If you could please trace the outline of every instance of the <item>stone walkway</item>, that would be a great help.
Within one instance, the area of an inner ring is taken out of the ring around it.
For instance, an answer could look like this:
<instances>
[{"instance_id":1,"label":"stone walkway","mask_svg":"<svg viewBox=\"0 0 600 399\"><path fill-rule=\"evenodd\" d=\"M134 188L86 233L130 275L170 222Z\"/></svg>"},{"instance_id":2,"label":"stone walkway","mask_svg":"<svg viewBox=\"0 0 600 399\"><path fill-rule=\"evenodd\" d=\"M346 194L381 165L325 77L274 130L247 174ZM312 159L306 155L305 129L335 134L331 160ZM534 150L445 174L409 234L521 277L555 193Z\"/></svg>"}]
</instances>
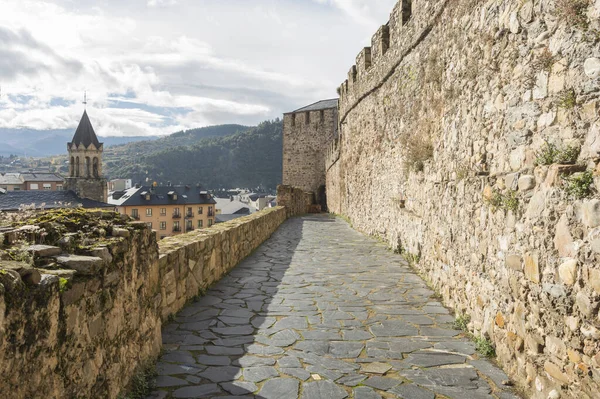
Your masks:
<instances>
[{"instance_id":1,"label":"stone walkway","mask_svg":"<svg viewBox=\"0 0 600 399\"><path fill-rule=\"evenodd\" d=\"M434 298L434 294L399 255L392 254L381 244L356 232L341 220L319 215L288 220L268 241L211 289L199 301L188 306L163 330L164 352L157 366L156 390L151 398L190 398L343 399L399 398L412 399L459 398L517 398L503 383L509 378L489 361L478 359L473 344L452 327L453 316Z\"/></svg>"}]
</instances>

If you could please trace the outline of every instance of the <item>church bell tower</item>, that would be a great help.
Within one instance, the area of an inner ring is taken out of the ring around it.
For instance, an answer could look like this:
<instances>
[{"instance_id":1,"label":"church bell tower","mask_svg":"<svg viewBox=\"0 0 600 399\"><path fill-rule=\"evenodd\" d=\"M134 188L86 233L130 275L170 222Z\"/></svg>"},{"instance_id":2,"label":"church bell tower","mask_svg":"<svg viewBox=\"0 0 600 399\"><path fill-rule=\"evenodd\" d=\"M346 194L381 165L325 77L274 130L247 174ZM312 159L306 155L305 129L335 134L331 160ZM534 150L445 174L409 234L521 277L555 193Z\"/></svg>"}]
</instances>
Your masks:
<instances>
[{"instance_id":1,"label":"church bell tower","mask_svg":"<svg viewBox=\"0 0 600 399\"><path fill-rule=\"evenodd\" d=\"M67 143L67 147L69 155L69 175L66 179L65 185L65 189L74 191L80 197L103 202L107 202L107 182L102 173L102 165L103 143L99 142L86 111L85 110L77 128L74 136L71 142Z\"/></svg>"}]
</instances>

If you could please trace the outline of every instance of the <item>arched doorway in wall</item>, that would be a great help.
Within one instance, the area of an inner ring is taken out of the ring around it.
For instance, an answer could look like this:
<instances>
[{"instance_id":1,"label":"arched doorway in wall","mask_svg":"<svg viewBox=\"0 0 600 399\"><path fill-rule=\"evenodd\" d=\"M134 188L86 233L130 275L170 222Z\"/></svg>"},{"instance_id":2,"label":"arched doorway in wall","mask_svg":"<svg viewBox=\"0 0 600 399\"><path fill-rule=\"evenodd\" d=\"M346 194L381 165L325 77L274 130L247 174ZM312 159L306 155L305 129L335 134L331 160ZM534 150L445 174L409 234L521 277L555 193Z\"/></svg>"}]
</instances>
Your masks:
<instances>
[{"instance_id":1,"label":"arched doorway in wall","mask_svg":"<svg viewBox=\"0 0 600 399\"><path fill-rule=\"evenodd\" d=\"M321 206L321 211L323 212L327 212L327 200L326 187L325 185L321 185L318 189L316 195L316 203Z\"/></svg>"}]
</instances>

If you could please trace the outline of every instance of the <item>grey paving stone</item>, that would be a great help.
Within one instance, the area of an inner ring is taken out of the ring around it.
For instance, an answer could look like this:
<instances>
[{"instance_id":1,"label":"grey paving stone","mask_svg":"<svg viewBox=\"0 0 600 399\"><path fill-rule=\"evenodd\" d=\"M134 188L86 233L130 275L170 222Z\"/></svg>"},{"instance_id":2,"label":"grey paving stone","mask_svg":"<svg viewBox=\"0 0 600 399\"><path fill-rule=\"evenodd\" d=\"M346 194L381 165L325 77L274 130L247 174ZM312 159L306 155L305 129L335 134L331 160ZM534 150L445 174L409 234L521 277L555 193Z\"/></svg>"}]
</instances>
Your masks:
<instances>
[{"instance_id":1,"label":"grey paving stone","mask_svg":"<svg viewBox=\"0 0 600 399\"><path fill-rule=\"evenodd\" d=\"M170 376L158 376L156 379L155 383L156 387L163 388L161 387L165 387L182 386L189 385L188 381L178 378Z\"/></svg>"},{"instance_id":2,"label":"grey paving stone","mask_svg":"<svg viewBox=\"0 0 600 399\"><path fill-rule=\"evenodd\" d=\"M471 355L475 353L476 349L474 343L466 341L459 341L456 340L452 341L445 341L434 344L434 348L436 349L459 353L466 355Z\"/></svg>"},{"instance_id":3,"label":"grey paving stone","mask_svg":"<svg viewBox=\"0 0 600 399\"><path fill-rule=\"evenodd\" d=\"M280 372L287 375L292 376L301 380L304 381L310 378L311 376L310 372L302 368L279 368Z\"/></svg>"},{"instance_id":4,"label":"grey paving stone","mask_svg":"<svg viewBox=\"0 0 600 399\"><path fill-rule=\"evenodd\" d=\"M361 330L356 330L352 329L354 330L342 330L342 335L344 340L350 341L354 341L367 340L373 338L373 336L370 332Z\"/></svg>"},{"instance_id":5,"label":"grey paving stone","mask_svg":"<svg viewBox=\"0 0 600 399\"><path fill-rule=\"evenodd\" d=\"M232 364L237 365L244 367L263 366L270 366L275 364L276 360L272 357L263 357L251 356L247 355L234 360Z\"/></svg>"},{"instance_id":6,"label":"grey paving stone","mask_svg":"<svg viewBox=\"0 0 600 399\"><path fill-rule=\"evenodd\" d=\"M301 333L305 340L318 340L322 341L335 340L340 340L340 335L337 331L317 330L313 330L311 331L304 331Z\"/></svg>"},{"instance_id":7,"label":"grey paving stone","mask_svg":"<svg viewBox=\"0 0 600 399\"><path fill-rule=\"evenodd\" d=\"M202 371L204 369L200 367L194 367L181 364L158 363L156 369L158 375L171 375L192 374L196 374Z\"/></svg>"},{"instance_id":8,"label":"grey paving stone","mask_svg":"<svg viewBox=\"0 0 600 399\"><path fill-rule=\"evenodd\" d=\"M415 366L420 367L433 367L452 364L460 364L465 362L466 358L463 356L440 352L416 352L411 354L405 359L405 363Z\"/></svg>"},{"instance_id":9,"label":"grey paving stone","mask_svg":"<svg viewBox=\"0 0 600 399\"><path fill-rule=\"evenodd\" d=\"M402 399L434 399L436 395L432 392L419 387L413 384L403 384L391 389L390 392L396 395Z\"/></svg>"},{"instance_id":10,"label":"grey paving stone","mask_svg":"<svg viewBox=\"0 0 600 399\"><path fill-rule=\"evenodd\" d=\"M392 368L392 366L386 363L376 362L372 363L364 364L361 368L361 372L373 374L379 374L383 375L384 374Z\"/></svg>"},{"instance_id":11,"label":"grey paving stone","mask_svg":"<svg viewBox=\"0 0 600 399\"><path fill-rule=\"evenodd\" d=\"M300 361L295 357L290 356L286 356L277 360L277 365L281 368L298 368L302 367Z\"/></svg>"},{"instance_id":12,"label":"grey paving stone","mask_svg":"<svg viewBox=\"0 0 600 399\"><path fill-rule=\"evenodd\" d=\"M219 328L215 327L211 328L212 331L217 334L224 335L243 335L252 334L254 331L254 327L247 325L244 326L226 327Z\"/></svg>"},{"instance_id":13,"label":"grey paving stone","mask_svg":"<svg viewBox=\"0 0 600 399\"><path fill-rule=\"evenodd\" d=\"M274 355L283 354L284 350L279 347L262 345L258 344L252 344L246 346L246 353L261 355Z\"/></svg>"},{"instance_id":14,"label":"grey paving stone","mask_svg":"<svg viewBox=\"0 0 600 399\"><path fill-rule=\"evenodd\" d=\"M345 390L344 390L332 382L328 381L316 381L316 382L303 383L303 390L301 398L304 399L343 399L349 396L348 395Z\"/></svg>"},{"instance_id":15,"label":"grey paving stone","mask_svg":"<svg viewBox=\"0 0 600 399\"><path fill-rule=\"evenodd\" d=\"M330 343L325 341L321 341L305 340L306 341L297 342L294 348L305 352L312 352L321 355L325 355L327 352L328 354Z\"/></svg>"},{"instance_id":16,"label":"grey paving stone","mask_svg":"<svg viewBox=\"0 0 600 399\"><path fill-rule=\"evenodd\" d=\"M220 384L223 390L233 395L242 395L251 394L259 389L254 383L245 381L234 381L232 382L225 382Z\"/></svg>"},{"instance_id":17,"label":"grey paving stone","mask_svg":"<svg viewBox=\"0 0 600 399\"><path fill-rule=\"evenodd\" d=\"M209 345L205 347L206 352L210 355L240 355L244 354L244 350L241 348L230 347L220 346L213 346Z\"/></svg>"},{"instance_id":18,"label":"grey paving stone","mask_svg":"<svg viewBox=\"0 0 600 399\"><path fill-rule=\"evenodd\" d=\"M459 335L461 332L457 330L450 329L446 329L431 327L422 327L420 331L421 331L421 335L425 336L434 337L453 337Z\"/></svg>"},{"instance_id":19,"label":"grey paving stone","mask_svg":"<svg viewBox=\"0 0 600 399\"><path fill-rule=\"evenodd\" d=\"M500 369L492 364L488 361L482 360L472 360L468 362L468 363L476 368L482 373L491 379L497 387L503 387L502 382L509 380L509 376Z\"/></svg>"},{"instance_id":20,"label":"grey paving stone","mask_svg":"<svg viewBox=\"0 0 600 399\"><path fill-rule=\"evenodd\" d=\"M331 370L318 365L307 365L306 370L312 374L317 374L322 377L333 381L340 379L344 374L339 372L340 371Z\"/></svg>"},{"instance_id":21,"label":"grey paving stone","mask_svg":"<svg viewBox=\"0 0 600 399\"><path fill-rule=\"evenodd\" d=\"M402 380L385 377L373 376L362 382L362 384L368 386L378 389L386 391L391 389L402 383Z\"/></svg>"},{"instance_id":22,"label":"grey paving stone","mask_svg":"<svg viewBox=\"0 0 600 399\"><path fill-rule=\"evenodd\" d=\"M251 367L243 369L243 376L246 381L255 382L260 382L272 377L278 376L279 374L274 367L270 367Z\"/></svg>"},{"instance_id":23,"label":"grey paving stone","mask_svg":"<svg viewBox=\"0 0 600 399\"><path fill-rule=\"evenodd\" d=\"M204 371L198 374L202 377L213 382L221 382L230 381L234 380L242 375L242 371L241 368L232 366L226 366L224 367L209 367Z\"/></svg>"},{"instance_id":24,"label":"grey paving stone","mask_svg":"<svg viewBox=\"0 0 600 399\"><path fill-rule=\"evenodd\" d=\"M216 394L220 393L221 391L217 384L205 384L203 385L191 386L178 389L171 394L175 398L197 398L208 397L209 395Z\"/></svg>"},{"instance_id":25,"label":"grey paving stone","mask_svg":"<svg viewBox=\"0 0 600 399\"><path fill-rule=\"evenodd\" d=\"M376 391L371 388L367 387L358 387L353 389L353 398L356 399L382 399L382 396L377 393Z\"/></svg>"},{"instance_id":26,"label":"grey paving stone","mask_svg":"<svg viewBox=\"0 0 600 399\"><path fill-rule=\"evenodd\" d=\"M351 374L349 375L344 376L346 377L341 378L336 381L338 384L342 384L348 386L353 387L358 385L368 377L366 375L356 374Z\"/></svg>"},{"instance_id":27,"label":"grey paving stone","mask_svg":"<svg viewBox=\"0 0 600 399\"><path fill-rule=\"evenodd\" d=\"M230 364L231 362L230 358L226 356L217 356L203 355L199 355L196 362L199 364L207 366L226 366Z\"/></svg>"},{"instance_id":28,"label":"grey paving stone","mask_svg":"<svg viewBox=\"0 0 600 399\"><path fill-rule=\"evenodd\" d=\"M297 380L290 378L274 378L266 381L261 389L258 394L259 397L267 399L297 398L298 394L299 387L299 383Z\"/></svg>"},{"instance_id":29,"label":"grey paving stone","mask_svg":"<svg viewBox=\"0 0 600 399\"><path fill-rule=\"evenodd\" d=\"M339 342L331 342L329 346L330 346L329 351L334 357L341 358L357 358L365 347L365 345L361 342L337 341Z\"/></svg>"}]
</instances>

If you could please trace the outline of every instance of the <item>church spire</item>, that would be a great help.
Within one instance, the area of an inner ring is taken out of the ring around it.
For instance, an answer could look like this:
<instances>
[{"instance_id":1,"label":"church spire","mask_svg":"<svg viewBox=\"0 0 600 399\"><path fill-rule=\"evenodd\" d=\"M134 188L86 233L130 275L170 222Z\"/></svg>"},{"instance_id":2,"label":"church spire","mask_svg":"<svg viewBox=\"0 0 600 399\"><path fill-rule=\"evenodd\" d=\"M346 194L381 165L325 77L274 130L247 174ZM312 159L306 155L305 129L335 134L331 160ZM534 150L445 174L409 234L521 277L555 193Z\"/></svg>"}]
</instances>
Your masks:
<instances>
[{"instance_id":1,"label":"church spire","mask_svg":"<svg viewBox=\"0 0 600 399\"><path fill-rule=\"evenodd\" d=\"M93 143L97 150L103 144L99 142L86 111L84 111L81 119L71 143L68 144L71 146L78 146L83 145L86 149Z\"/></svg>"}]
</instances>

